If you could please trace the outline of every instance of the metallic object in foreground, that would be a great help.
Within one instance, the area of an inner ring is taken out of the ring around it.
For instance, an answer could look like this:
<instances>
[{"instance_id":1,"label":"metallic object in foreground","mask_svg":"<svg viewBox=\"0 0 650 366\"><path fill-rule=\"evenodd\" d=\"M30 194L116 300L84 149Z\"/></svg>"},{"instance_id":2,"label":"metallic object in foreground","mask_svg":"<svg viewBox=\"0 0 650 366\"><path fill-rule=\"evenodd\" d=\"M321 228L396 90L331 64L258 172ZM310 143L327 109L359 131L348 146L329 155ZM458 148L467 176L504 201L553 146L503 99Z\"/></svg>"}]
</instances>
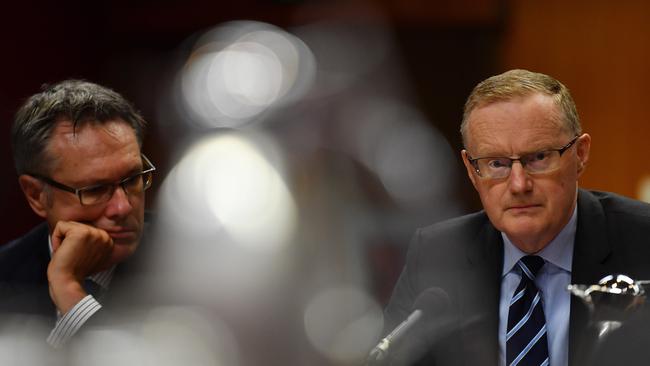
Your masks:
<instances>
[{"instance_id":1,"label":"metallic object in foreground","mask_svg":"<svg viewBox=\"0 0 650 366\"><path fill-rule=\"evenodd\" d=\"M592 326L596 326L599 339L603 338L612 331L620 327L628 316L642 306L645 301L645 292L644 285L650 283L650 281L635 281L623 274L618 274L614 275L609 275L601 279L598 283L593 285L571 284L566 289L579 298L586 304L590 311Z\"/></svg>"}]
</instances>

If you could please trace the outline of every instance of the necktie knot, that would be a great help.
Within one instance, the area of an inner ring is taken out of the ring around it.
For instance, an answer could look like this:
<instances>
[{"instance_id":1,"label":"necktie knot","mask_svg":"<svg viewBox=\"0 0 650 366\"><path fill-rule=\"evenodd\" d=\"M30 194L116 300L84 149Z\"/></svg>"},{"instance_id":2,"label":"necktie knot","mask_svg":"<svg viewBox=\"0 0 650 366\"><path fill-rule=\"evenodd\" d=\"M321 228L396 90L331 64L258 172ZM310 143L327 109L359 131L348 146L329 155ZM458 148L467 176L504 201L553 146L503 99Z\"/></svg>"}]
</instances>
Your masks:
<instances>
[{"instance_id":1,"label":"necktie knot","mask_svg":"<svg viewBox=\"0 0 650 366\"><path fill-rule=\"evenodd\" d=\"M544 264L544 259L539 256L530 255L522 257L518 263L524 273L532 280L534 279L537 274Z\"/></svg>"}]
</instances>

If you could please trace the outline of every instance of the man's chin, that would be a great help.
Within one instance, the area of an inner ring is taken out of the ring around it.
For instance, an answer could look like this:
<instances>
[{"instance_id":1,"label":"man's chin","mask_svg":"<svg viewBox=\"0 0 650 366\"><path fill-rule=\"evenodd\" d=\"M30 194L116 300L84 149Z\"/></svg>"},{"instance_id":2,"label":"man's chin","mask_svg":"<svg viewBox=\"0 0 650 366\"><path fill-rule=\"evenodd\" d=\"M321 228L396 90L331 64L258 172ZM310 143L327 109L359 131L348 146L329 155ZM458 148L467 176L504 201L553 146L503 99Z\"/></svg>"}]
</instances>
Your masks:
<instances>
[{"instance_id":1,"label":"man's chin","mask_svg":"<svg viewBox=\"0 0 650 366\"><path fill-rule=\"evenodd\" d=\"M133 255L138 245L138 242L130 241L126 241L114 240L114 245L109 259L107 265L108 268L123 262Z\"/></svg>"},{"instance_id":2,"label":"man's chin","mask_svg":"<svg viewBox=\"0 0 650 366\"><path fill-rule=\"evenodd\" d=\"M531 220L516 220L516 222L511 222L502 230L515 245L516 246L523 251L529 253L533 253L543 249L548 242L549 238L545 234L547 230L540 227L539 223Z\"/></svg>"},{"instance_id":3,"label":"man's chin","mask_svg":"<svg viewBox=\"0 0 650 366\"><path fill-rule=\"evenodd\" d=\"M506 225L505 230L506 234L510 234L520 236L520 235L531 236L535 235L540 229L539 224L531 220L516 220Z\"/></svg>"}]
</instances>

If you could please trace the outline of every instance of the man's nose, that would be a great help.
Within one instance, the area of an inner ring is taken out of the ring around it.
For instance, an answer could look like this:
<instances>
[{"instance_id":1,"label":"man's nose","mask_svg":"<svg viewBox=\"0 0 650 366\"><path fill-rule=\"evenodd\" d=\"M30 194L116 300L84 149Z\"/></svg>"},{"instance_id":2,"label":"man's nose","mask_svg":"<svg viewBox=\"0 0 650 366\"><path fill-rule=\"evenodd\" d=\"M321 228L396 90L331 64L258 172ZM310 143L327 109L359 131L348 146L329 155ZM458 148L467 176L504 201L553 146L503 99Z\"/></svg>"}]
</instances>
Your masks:
<instances>
[{"instance_id":1,"label":"man's nose","mask_svg":"<svg viewBox=\"0 0 650 366\"><path fill-rule=\"evenodd\" d=\"M111 217L122 217L127 215L133 210L133 206L129 200L129 195L126 191L122 186L117 186L107 204L106 209L106 216Z\"/></svg>"},{"instance_id":2,"label":"man's nose","mask_svg":"<svg viewBox=\"0 0 650 366\"><path fill-rule=\"evenodd\" d=\"M513 193L521 193L529 191L532 189L532 180L529 175L520 161L513 161L511 168L509 179L509 183L510 189Z\"/></svg>"}]
</instances>

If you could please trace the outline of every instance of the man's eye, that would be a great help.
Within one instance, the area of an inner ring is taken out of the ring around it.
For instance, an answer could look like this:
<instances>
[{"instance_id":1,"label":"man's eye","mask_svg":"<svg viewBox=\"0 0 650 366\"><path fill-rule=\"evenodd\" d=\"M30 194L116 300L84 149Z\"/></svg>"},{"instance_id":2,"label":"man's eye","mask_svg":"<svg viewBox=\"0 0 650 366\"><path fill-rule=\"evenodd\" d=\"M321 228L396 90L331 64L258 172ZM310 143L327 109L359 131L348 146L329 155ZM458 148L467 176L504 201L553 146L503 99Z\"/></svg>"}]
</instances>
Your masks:
<instances>
[{"instance_id":1,"label":"man's eye","mask_svg":"<svg viewBox=\"0 0 650 366\"><path fill-rule=\"evenodd\" d=\"M83 192L84 195L95 196L100 196L104 194L110 189L109 186L103 185L100 186L92 187L84 189Z\"/></svg>"},{"instance_id":2,"label":"man's eye","mask_svg":"<svg viewBox=\"0 0 650 366\"><path fill-rule=\"evenodd\" d=\"M141 175L136 175L134 176L129 178L122 183L126 186L133 186L138 185L141 179Z\"/></svg>"},{"instance_id":3,"label":"man's eye","mask_svg":"<svg viewBox=\"0 0 650 366\"><path fill-rule=\"evenodd\" d=\"M494 159L488 161L488 166L491 168L498 168L509 167L509 160L505 159Z\"/></svg>"},{"instance_id":4,"label":"man's eye","mask_svg":"<svg viewBox=\"0 0 650 366\"><path fill-rule=\"evenodd\" d=\"M550 156L550 152L547 152L543 151L541 152L534 153L530 155L529 154L527 161L532 162L541 161L545 160Z\"/></svg>"}]
</instances>

